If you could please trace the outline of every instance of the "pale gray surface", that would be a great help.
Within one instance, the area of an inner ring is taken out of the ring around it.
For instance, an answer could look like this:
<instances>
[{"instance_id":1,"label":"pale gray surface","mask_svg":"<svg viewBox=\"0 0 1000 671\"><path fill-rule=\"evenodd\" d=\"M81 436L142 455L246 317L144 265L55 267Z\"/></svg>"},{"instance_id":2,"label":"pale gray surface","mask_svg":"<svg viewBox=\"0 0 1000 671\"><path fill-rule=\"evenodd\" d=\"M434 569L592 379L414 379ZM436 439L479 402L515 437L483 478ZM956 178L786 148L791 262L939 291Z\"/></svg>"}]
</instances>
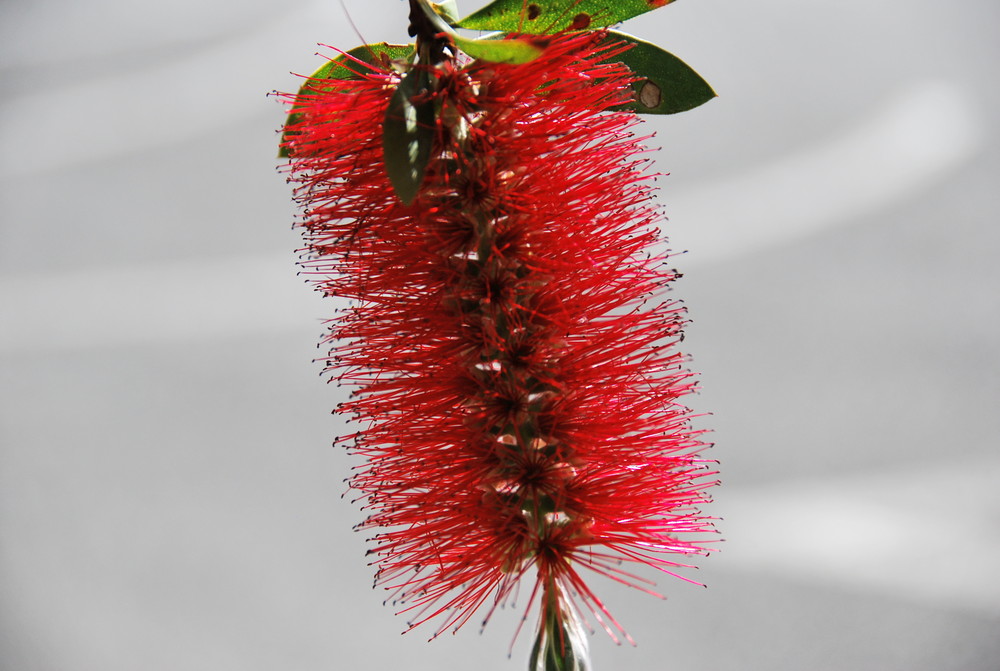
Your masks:
<instances>
[{"instance_id":1,"label":"pale gray surface","mask_svg":"<svg viewBox=\"0 0 1000 671\"><path fill-rule=\"evenodd\" d=\"M504 658L515 617L499 618L481 639L473 629L428 645L419 632L401 638L402 623L371 589L363 539L349 531L361 514L340 496L350 460L328 443L342 428L327 413L339 399L309 360L329 306L314 298L295 276L289 192L272 168L280 108L263 93L297 85L288 72L316 68L315 41L349 48L360 43L336 2L264 3L8 0L0 8L0 402L0 669L16 671L108 671L523 668L527 636ZM666 45L700 70L723 96L700 110L653 122L671 234L685 278L675 288L695 319L686 341L704 383L696 408L709 412L725 483L713 508L727 543L696 575L709 589L661 580L668 602L602 585L602 593L640 646L615 648L599 635L592 640L596 669L989 670L1000 668L1000 506L998 297L1000 139L995 2L732 2L687 0L626 24L627 30ZM398 0L347 1L354 23L369 42L405 38L405 4Z\"/></svg>"}]
</instances>

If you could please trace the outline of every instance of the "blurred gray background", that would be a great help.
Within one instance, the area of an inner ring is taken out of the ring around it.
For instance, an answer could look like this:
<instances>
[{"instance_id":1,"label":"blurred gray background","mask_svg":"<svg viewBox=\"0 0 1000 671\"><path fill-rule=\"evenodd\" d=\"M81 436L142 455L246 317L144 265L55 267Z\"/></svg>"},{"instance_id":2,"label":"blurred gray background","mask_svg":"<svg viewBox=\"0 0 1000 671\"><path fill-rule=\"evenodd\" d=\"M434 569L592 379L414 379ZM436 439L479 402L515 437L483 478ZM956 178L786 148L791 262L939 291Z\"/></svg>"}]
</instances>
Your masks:
<instances>
[{"instance_id":1,"label":"blurred gray background","mask_svg":"<svg viewBox=\"0 0 1000 671\"><path fill-rule=\"evenodd\" d=\"M350 48L366 41L405 41L403 0L345 0L358 35L335 0L283 2L2 0L0 15L0 669L16 671L120 671L524 668L529 634L505 657L519 610L496 619L482 637L473 628L428 644L423 630L400 637L404 624L372 589L363 538L349 530L362 516L341 494L352 460L329 443L344 428L328 412L339 399L310 361L331 306L316 298L295 274L293 208L274 156L282 109L265 93L298 86L293 75L317 68L316 42ZM704 389L692 402L713 432L724 481L712 508L726 542L695 575L708 589L665 578L666 603L617 586L597 585L639 646L617 648L599 634L592 639L596 669L1000 670L999 263L1000 94L997 85L999 5L993 0L683 1L626 23L624 29L665 46L693 64L721 95L698 111L652 120L670 234L684 278L674 286L693 318L686 342Z\"/></svg>"}]
</instances>

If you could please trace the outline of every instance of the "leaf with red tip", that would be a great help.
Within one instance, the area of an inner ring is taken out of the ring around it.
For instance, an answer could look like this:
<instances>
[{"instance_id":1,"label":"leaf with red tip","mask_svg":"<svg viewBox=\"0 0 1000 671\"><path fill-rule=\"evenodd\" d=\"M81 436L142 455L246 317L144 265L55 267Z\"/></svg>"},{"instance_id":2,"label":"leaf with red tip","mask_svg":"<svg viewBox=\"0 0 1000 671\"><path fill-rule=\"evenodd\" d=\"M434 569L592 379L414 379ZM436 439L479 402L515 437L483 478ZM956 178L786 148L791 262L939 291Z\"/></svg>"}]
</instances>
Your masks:
<instances>
[{"instance_id":1,"label":"leaf with red tip","mask_svg":"<svg viewBox=\"0 0 1000 671\"><path fill-rule=\"evenodd\" d=\"M485 7L458 22L456 26L467 29L494 30L540 34L554 33L566 30L583 30L613 25L670 3L674 0L534 0L526 3L522 0L496 0Z\"/></svg>"},{"instance_id":2,"label":"leaf with red tip","mask_svg":"<svg viewBox=\"0 0 1000 671\"><path fill-rule=\"evenodd\" d=\"M374 70L373 66L388 69L390 61L406 59L413 53L414 45L399 45L383 43L363 45L352 49L327 62L312 74L300 88L296 97L312 95L331 90L333 81L357 79ZM286 142L291 131L285 130L282 134L279 146L278 158L289 158L290 154ZM297 105L293 104L292 109L286 120L285 129L300 121L300 115L296 110ZM331 85L323 85L327 81L331 81Z\"/></svg>"},{"instance_id":3,"label":"leaf with red tip","mask_svg":"<svg viewBox=\"0 0 1000 671\"><path fill-rule=\"evenodd\" d=\"M614 43L624 42L633 46L614 58L623 63L641 79L634 83L635 99L628 107L638 113L651 114L672 114L690 110L707 102L717 95L710 85L688 65L672 54L653 44L624 33L609 31L608 41Z\"/></svg>"}]
</instances>

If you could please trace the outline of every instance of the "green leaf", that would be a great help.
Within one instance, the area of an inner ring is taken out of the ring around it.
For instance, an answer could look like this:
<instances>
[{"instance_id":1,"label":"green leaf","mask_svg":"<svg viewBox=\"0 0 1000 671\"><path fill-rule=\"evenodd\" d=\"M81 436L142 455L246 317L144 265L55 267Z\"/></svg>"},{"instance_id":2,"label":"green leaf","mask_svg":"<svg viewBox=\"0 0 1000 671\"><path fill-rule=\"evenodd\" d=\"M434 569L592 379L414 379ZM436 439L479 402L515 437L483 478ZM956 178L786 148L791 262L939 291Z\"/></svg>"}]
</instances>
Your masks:
<instances>
[{"instance_id":1,"label":"green leaf","mask_svg":"<svg viewBox=\"0 0 1000 671\"><path fill-rule=\"evenodd\" d=\"M430 90L430 74L426 68L417 68L406 73L390 100L383 123L383 147L386 170L397 196L407 205L413 202L422 183L433 145L436 112L434 102L430 97L415 103L413 98Z\"/></svg>"},{"instance_id":2,"label":"green leaf","mask_svg":"<svg viewBox=\"0 0 1000 671\"><path fill-rule=\"evenodd\" d=\"M532 0L495 0L490 4L458 22L457 26L468 29L505 31L538 34L550 34L565 30L582 30L612 25L668 4L674 0Z\"/></svg>"},{"instance_id":3,"label":"green leaf","mask_svg":"<svg viewBox=\"0 0 1000 671\"><path fill-rule=\"evenodd\" d=\"M356 47L327 62L310 76L297 93L296 98L314 95L319 91L329 91L334 89L333 81L359 79L366 74L374 71L374 65L386 70L389 66L389 61L405 59L411 55L414 49L413 45L396 45L383 42ZM290 153L285 143L294 132L287 128L301 119L301 114L296 111L298 105L294 103L286 121L280 141L278 158L290 158ZM323 85L324 81L331 81L330 85Z\"/></svg>"},{"instance_id":4,"label":"green leaf","mask_svg":"<svg viewBox=\"0 0 1000 671\"><path fill-rule=\"evenodd\" d=\"M641 78L634 85L635 101L626 107L645 114L672 114L689 110L705 103L717 95L710 85L696 72L677 57L655 45L624 33L609 31L608 42L632 44L632 48L615 57Z\"/></svg>"},{"instance_id":5,"label":"green leaf","mask_svg":"<svg viewBox=\"0 0 1000 671\"><path fill-rule=\"evenodd\" d=\"M437 14L441 16L445 21L452 25L454 25L459 19L457 4L454 0L443 0L439 3L431 2L431 6Z\"/></svg>"},{"instance_id":6,"label":"green leaf","mask_svg":"<svg viewBox=\"0 0 1000 671\"><path fill-rule=\"evenodd\" d=\"M528 664L529 671L590 671L589 652L585 634L579 619L564 602L560 611L556 611L554 607L544 607L542 625L533 645Z\"/></svg>"},{"instance_id":7,"label":"green leaf","mask_svg":"<svg viewBox=\"0 0 1000 671\"><path fill-rule=\"evenodd\" d=\"M455 44L464 52L474 58L495 63L520 64L530 62L542 54L543 48L527 38L495 39L468 39L454 34Z\"/></svg>"}]
</instances>

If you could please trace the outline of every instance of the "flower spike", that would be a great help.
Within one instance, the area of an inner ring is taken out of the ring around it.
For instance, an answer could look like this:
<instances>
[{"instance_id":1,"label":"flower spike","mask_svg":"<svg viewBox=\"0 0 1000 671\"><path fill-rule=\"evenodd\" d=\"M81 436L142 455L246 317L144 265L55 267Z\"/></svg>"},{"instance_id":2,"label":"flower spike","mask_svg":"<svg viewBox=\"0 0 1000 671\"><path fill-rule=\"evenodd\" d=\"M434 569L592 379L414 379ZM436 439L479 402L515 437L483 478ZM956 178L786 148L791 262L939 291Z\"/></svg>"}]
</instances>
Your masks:
<instances>
[{"instance_id":1,"label":"flower spike","mask_svg":"<svg viewBox=\"0 0 1000 671\"><path fill-rule=\"evenodd\" d=\"M347 55L335 80L313 78L295 95L284 96L292 111L281 140L305 241L302 266L322 293L350 300L350 309L329 327L326 371L354 391L336 408L363 428L346 439L364 461L350 479L368 516L359 528L374 532L370 553L379 584L413 628L433 621L431 637L460 628L483 609L482 625L526 581L534 581L528 608L538 603L539 625L530 671L586 671L589 666L584 628L590 616L613 637L631 641L586 581L590 572L652 593L649 580L627 567L635 564L675 575L694 554L706 554L713 522L699 511L716 479L683 400L696 386L679 347L686 314L662 292L677 276L657 227L663 218L653 200L653 179L631 105L638 76L621 62L629 46L600 30L531 37L545 48L526 62L499 62L462 54L460 41L416 11L410 14L417 44L407 62Z\"/></svg>"}]
</instances>

